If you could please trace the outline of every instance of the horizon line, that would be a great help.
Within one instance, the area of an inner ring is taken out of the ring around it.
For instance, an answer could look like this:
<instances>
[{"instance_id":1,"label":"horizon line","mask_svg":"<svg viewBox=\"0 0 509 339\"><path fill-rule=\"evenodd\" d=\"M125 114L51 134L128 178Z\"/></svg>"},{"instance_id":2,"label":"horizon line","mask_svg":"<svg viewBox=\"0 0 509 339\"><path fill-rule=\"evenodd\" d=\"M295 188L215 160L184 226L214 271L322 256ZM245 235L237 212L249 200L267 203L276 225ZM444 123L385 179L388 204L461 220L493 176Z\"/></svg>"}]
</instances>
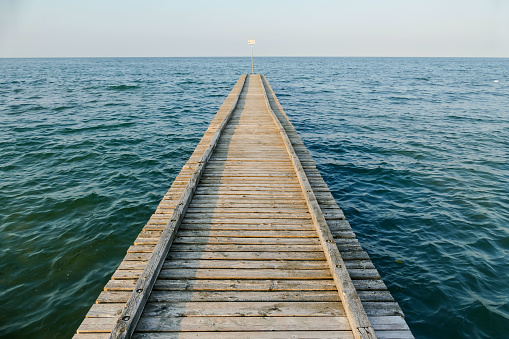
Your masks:
<instances>
[{"instance_id":1,"label":"horizon line","mask_svg":"<svg viewBox=\"0 0 509 339\"><path fill-rule=\"evenodd\" d=\"M32 56L22 56L20 57L0 57L0 59L69 59L73 58L77 59L94 58L169 58L250 58L250 56ZM509 57L493 56L256 56L253 58L487 58L508 59Z\"/></svg>"}]
</instances>

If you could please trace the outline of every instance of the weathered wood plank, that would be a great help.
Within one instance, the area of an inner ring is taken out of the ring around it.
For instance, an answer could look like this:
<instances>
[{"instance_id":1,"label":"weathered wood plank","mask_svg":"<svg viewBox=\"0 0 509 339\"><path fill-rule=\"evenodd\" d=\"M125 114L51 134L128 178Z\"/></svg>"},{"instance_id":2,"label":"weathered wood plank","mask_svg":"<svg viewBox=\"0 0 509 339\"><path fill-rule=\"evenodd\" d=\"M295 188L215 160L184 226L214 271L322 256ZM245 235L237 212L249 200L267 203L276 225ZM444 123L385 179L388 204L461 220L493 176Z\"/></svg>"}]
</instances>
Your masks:
<instances>
[{"instance_id":1,"label":"weathered wood plank","mask_svg":"<svg viewBox=\"0 0 509 339\"><path fill-rule=\"evenodd\" d=\"M186 214L185 221L188 222L193 219L257 219L255 220L268 219L272 220L275 219L289 219L293 220L298 219L307 220L311 220L309 213L290 212L270 213L262 213L253 211L240 213L236 212L226 213L217 212L198 212Z\"/></svg>"},{"instance_id":2,"label":"weathered wood plank","mask_svg":"<svg viewBox=\"0 0 509 339\"><path fill-rule=\"evenodd\" d=\"M198 208L193 207L188 209L188 214L209 213L219 214L242 213L242 214L249 213L257 213L264 214L269 213L278 216L278 214L300 215L304 215L309 218L309 213L307 207L304 205L294 207L290 206L287 206L280 208L268 206L259 207L255 204L251 204L244 207L234 206L236 207L225 207L221 208L216 206L212 207L212 206L209 207L205 206Z\"/></svg>"},{"instance_id":3,"label":"weathered wood plank","mask_svg":"<svg viewBox=\"0 0 509 339\"><path fill-rule=\"evenodd\" d=\"M108 333L113 330L116 323L116 317L109 317L105 318L85 318L79 327L76 333Z\"/></svg>"},{"instance_id":4,"label":"weathered wood plank","mask_svg":"<svg viewBox=\"0 0 509 339\"><path fill-rule=\"evenodd\" d=\"M228 269L328 269L328 263L325 261L303 261L299 260L271 261L253 260L249 261L231 260L192 260L188 261L166 260L162 268L174 269L193 268ZM376 280L381 278L376 269L369 269L364 267L358 262L344 262L350 275L353 280L363 280L367 279ZM118 271L135 271L137 275L146 265L147 261L123 261L118 268Z\"/></svg>"},{"instance_id":5,"label":"weathered wood plank","mask_svg":"<svg viewBox=\"0 0 509 339\"><path fill-rule=\"evenodd\" d=\"M382 339L413 339L414 337L410 331L411 330L406 330L408 331L375 331L377 338Z\"/></svg>"},{"instance_id":6,"label":"weathered wood plank","mask_svg":"<svg viewBox=\"0 0 509 339\"><path fill-rule=\"evenodd\" d=\"M275 279L267 280L247 280L249 279L242 280L228 279L218 280L220 279L212 280L203 279L197 280L187 280L183 279L175 280L167 280L161 279L157 280L153 290L182 291L190 290L197 291L295 291L322 290L337 291L332 277L328 280L279 280Z\"/></svg>"},{"instance_id":7,"label":"weathered wood plank","mask_svg":"<svg viewBox=\"0 0 509 339\"><path fill-rule=\"evenodd\" d=\"M319 244L319 238L300 237L296 238L292 237L264 237L260 238L254 237L213 237L215 236L203 237L195 236L187 237L177 236L174 240L174 244L246 244L253 245L251 244L270 245L312 245Z\"/></svg>"},{"instance_id":8,"label":"weathered wood plank","mask_svg":"<svg viewBox=\"0 0 509 339\"><path fill-rule=\"evenodd\" d=\"M311 221L307 219L289 218L268 218L264 219L252 218L217 218L193 218L185 219L184 222L188 224L226 224L230 223L237 224L267 224L306 225L311 225Z\"/></svg>"},{"instance_id":9,"label":"weathered wood plank","mask_svg":"<svg viewBox=\"0 0 509 339\"><path fill-rule=\"evenodd\" d=\"M250 251L231 251L231 252L215 251L210 252L188 251L180 252L175 250L170 252L167 259L214 259L237 260L283 260L287 261L312 260L325 260L325 257L322 251L314 252L304 252L300 251L292 252L291 251L285 252Z\"/></svg>"},{"instance_id":10,"label":"weathered wood plank","mask_svg":"<svg viewBox=\"0 0 509 339\"><path fill-rule=\"evenodd\" d=\"M162 317L156 318L142 317L136 331L141 332L147 331L152 332L213 332L233 332L237 331L241 332L252 331L260 332L275 331L346 331L350 330L350 326L346 317L311 317L306 317Z\"/></svg>"},{"instance_id":11,"label":"weathered wood plank","mask_svg":"<svg viewBox=\"0 0 509 339\"><path fill-rule=\"evenodd\" d=\"M163 268L206 268L239 269L327 269L328 267L326 260L320 261L299 261L295 260L291 261L287 260L269 260L271 261L263 260L179 260L175 259L165 261Z\"/></svg>"},{"instance_id":12,"label":"weathered wood plank","mask_svg":"<svg viewBox=\"0 0 509 339\"><path fill-rule=\"evenodd\" d=\"M248 244L244 245L234 244L227 245L219 244L174 244L171 249L172 252L193 251L191 252L202 251L237 252L241 251L250 252L299 252L297 251L306 252L320 252L321 250L320 245L303 245L299 244L295 245L254 245Z\"/></svg>"},{"instance_id":13,"label":"weathered wood plank","mask_svg":"<svg viewBox=\"0 0 509 339\"><path fill-rule=\"evenodd\" d=\"M240 291L179 291L153 290L148 300L149 303L166 302L195 302L202 301L211 302L226 301L246 302L257 301L261 302L270 301L276 302L281 301L292 301L306 302L310 301L319 302L339 302L340 299L336 291ZM127 291L103 291L97 299L97 303L126 303L131 293Z\"/></svg>"},{"instance_id":14,"label":"weathered wood plank","mask_svg":"<svg viewBox=\"0 0 509 339\"><path fill-rule=\"evenodd\" d=\"M399 316L374 316L369 318L371 323L376 331L405 331L410 330L406 322L403 317Z\"/></svg>"},{"instance_id":15,"label":"weathered wood plank","mask_svg":"<svg viewBox=\"0 0 509 339\"><path fill-rule=\"evenodd\" d=\"M216 316L229 317L234 316L251 317L296 316L294 317L307 316L345 316L344 309L341 302L283 302L168 302L148 303L145 308L144 317L166 317L197 316L201 317L206 316Z\"/></svg>"},{"instance_id":16,"label":"weathered wood plank","mask_svg":"<svg viewBox=\"0 0 509 339\"><path fill-rule=\"evenodd\" d=\"M216 230L209 229L193 230L189 230L186 228L180 228L178 236L181 237L202 237L206 236L215 237L242 237L265 238L317 238L316 232L313 230L307 231L303 230L293 231L283 231L265 230L261 231L257 230L245 230L241 229L229 230Z\"/></svg>"},{"instance_id":17,"label":"weathered wood plank","mask_svg":"<svg viewBox=\"0 0 509 339\"><path fill-rule=\"evenodd\" d=\"M301 235L316 234L312 224L305 224L295 225L291 224L267 223L262 222L258 223L246 223L242 224L228 223L204 224L190 223L192 224L186 223L181 225L180 231L231 231L237 231L241 232L250 231L256 231L269 232L266 234L271 234L271 232L282 232L286 231ZM155 227L150 225L145 228Z\"/></svg>"},{"instance_id":18,"label":"weathered wood plank","mask_svg":"<svg viewBox=\"0 0 509 339\"><path fill-rule=\"evenodd\" d=\"M73 337L73 339L106 339L110 338L110 333L108 332L104 333L91 333L75 334Z\"/></svg>"},{"instance_id":19,"label":"weathered wood plank","mask_svg":"<svg viewBox=\"0 0 509 339\"><path fill-rule=\"evenodd\" d=\"M236 339L259 338L267 339L294 338L319 339L349 339L353 338L351 331L284 331L252 332L242 331L240 332L175 332L153 333L135 333L133 338L140 339L162 339L160 338L171 339L176 338L183 339L196 338L219 339Z\"/></svg>"},{"instance_id":20,"label":"weathered wood plank","mask_svg":"<svg viewBox=\"0 0 509 339\"><path fill-rule=\"evenodd\" d=\"M297 270L269 269L231 269L227 270L221 269L162 269L159 276L160 279L194 279L198 278L203 279L297 279L301 280L312 279L330 279L331 275L329 269L301 269Z\"/></svg>"}]
</instances>

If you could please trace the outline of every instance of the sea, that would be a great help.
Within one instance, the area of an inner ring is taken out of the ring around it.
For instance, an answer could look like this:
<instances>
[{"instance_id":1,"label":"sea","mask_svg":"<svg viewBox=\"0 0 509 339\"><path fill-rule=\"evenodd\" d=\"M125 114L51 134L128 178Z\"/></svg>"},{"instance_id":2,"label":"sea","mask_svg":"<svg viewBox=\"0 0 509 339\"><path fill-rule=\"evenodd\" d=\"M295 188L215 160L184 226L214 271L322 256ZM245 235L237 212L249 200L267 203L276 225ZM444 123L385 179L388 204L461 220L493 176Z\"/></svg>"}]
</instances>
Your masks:
<instances>
[{"instance_id":1,"label":"sea","mask_svg":"<svg viewBox=\"0 0 509 339\"><path fill-rule=\"evenodd\" d=\"M403 312L415 338L507 338L509 331L509 58L360 58L254 57L254 72L265 74L285 110L312 155L328 186ZM207 127L240 75L251 72L251 58L76 58L0 59L0 338L70 338L200 140Z\"/></svg>"}]
</instances>

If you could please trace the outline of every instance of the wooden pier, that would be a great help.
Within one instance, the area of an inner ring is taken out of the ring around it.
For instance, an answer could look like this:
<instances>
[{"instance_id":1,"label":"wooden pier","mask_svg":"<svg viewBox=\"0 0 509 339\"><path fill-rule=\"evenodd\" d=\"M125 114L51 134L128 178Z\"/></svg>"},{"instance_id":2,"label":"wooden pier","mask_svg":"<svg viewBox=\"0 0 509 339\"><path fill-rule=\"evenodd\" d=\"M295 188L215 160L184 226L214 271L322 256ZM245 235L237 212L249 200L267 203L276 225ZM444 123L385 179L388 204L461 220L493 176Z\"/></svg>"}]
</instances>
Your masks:
<instances>
[{"instance_id":1,"label":"wooden pier","mask_svg":"<svg viewBox=\"0 0 509 339\"><path fill-rule=\"evenodd\" d=\"M303 143L288 119L264 75L242 75L216 115L198 146L145 226L78 329L75 338L290 338L413 338L399 307L392 297L328 189Z\"/></svg>"}]
</instances>

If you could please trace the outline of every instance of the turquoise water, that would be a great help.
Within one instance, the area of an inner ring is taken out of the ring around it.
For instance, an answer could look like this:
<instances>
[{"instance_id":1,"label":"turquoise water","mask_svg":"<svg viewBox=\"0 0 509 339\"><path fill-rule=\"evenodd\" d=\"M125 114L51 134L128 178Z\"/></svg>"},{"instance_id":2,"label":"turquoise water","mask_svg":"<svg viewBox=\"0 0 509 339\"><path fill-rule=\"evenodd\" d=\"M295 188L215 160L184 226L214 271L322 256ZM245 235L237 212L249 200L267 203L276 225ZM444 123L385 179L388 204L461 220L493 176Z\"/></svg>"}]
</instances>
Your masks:
<instances>
[{"instance_id":1,"label":"turquoise water","mask_svg":"<svg viewBox=\"0 0 509 339\"><path fill-rule=\"evenodd\" d=\"M509 330L509 89L509 59L403 58L256 58L254 71L265 74L312 155L330 188L405 314L412 330L417 338L502 338ZM87 311L195 147L216 112L238 77L251 69L249 58L96 58L90 59L0 59L0 337L71 338Z\"/></svg>"}]
</instances>

